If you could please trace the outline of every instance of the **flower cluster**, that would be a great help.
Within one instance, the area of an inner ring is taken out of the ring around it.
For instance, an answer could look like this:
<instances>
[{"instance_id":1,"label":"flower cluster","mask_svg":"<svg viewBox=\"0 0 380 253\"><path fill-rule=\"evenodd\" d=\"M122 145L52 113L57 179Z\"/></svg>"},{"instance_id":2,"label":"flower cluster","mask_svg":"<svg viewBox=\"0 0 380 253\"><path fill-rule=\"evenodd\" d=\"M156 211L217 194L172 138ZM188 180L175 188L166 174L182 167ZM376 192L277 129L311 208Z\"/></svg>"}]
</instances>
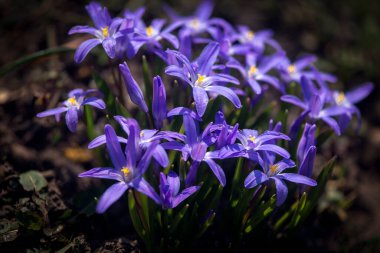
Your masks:
<instances>
[{"instance_id":1,"label":"flower cluster","mask_svg":"<svg viewBox=\"0 0 380 253\"><path fill-rule=\"evenodd\" d=\"M308 191L307 186L316 186L317 182L313 178L313 167L317 149L316 137L318 129L331 128L338 136L343 132L354 115L360 120L360 113L355 104L368 96L373 88L372 84L365 84L347 93L329 88L336 80L335 76L318 70L314 64L316 57L309 55L292 61L274 38L270 30L254 31L245 26L233 26L223 19L211 17L213 6L211 1L206 0L199 6L194 15L182 18L169 7L165 8L172 21L154 19L148 26L143 19L144 9L125 11L122 17L111 18L106 8L95 2L90 3L86 8L95 26L74 26L68 34L88 33L95 37L83 42L77 49L74 57L76 62L82 62L94 46L101 44L106 54L117 63L130 99L151 123L150 114L155 122L147 129L141 130L136 116L113 115L113 119L123 131L124 136L118 136L115 130L116 124L106 124L103 134L91 141L89 148L105 145L113 166L94 168L81 174L80 177L88 177L110 179L118 181L105 191L98 203L97 210L100 214L121 197L126 190L130 188L143 193L165 209L173 209L198 191L208 175L213 175L223 187L229 184L231 171L230 160L244 160L248 170L240 187L262 189L272 189L276 194L276 206L282 206L286 200L289 192L286 182L295 183L300 191ZM252 114L263 94L271 92L283 102L302 108L289 128L285 126L288 122L275 115L269 115L279 122L270 121L268 127L254 127L261 124L248 124L242 114ZM87 97L92 91L73 90L61 107L38 114L42 117L67 112L66 120L69 130L75 131L80 110L86 104L102 109L106 106L100 98ZM160 60L165 72L153 78L153 86L143 88L135 79L129 67L131 60L141 51ZM185 95L179 104L171 103L172 109L167 109L168 100L181 95L173 93L171 83L174 79ZM298 89L302 91L302 98L290 93ZM182 127L174 127L182 122Z\"/></svg>"}]
</instances>

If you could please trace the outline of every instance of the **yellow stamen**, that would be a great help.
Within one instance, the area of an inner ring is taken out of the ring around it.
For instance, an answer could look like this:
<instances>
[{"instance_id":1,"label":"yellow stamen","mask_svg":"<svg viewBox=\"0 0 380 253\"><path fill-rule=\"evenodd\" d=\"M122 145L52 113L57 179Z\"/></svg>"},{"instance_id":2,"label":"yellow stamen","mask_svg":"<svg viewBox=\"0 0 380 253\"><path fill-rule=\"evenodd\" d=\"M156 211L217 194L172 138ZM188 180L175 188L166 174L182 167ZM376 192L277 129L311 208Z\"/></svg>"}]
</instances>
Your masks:
<instances>
[{"instance_id":1,"label":"yellow stamen","mask_svg":"<svg viewBox=\"0 0 380 253\"><path fill-rule=\"evenodd\" d=\"M345 102L346 98L344 92L339 92L339 93L336 97L335 99L337 104L340 105L341 105Z\"/></svg>"},{"instance_id":2,"label":"yellow stamen","mask_svg":"<svg viewBox=\"0 0 380 253\"><path fill-rule=\"evenodd\" d=\"M146 29L146 32L147 36L152 37L154 32L154 30L152 26L148 26Z\"/></svg>"},{"instance_id":3,"label":"yellow stamen","mask_svg":"<svg viewBox=\"0 0 380 253\"><path fill-rule=\"evenodd\" d=\"M287 68L289 69L287 69L290 74L294 73L296 70L296 68L294 64L292 64Z\"/></svg>"},{"instance_id":4,"label":"yellow stamen","mask_svg":"<svg viewBox=\"0 0 380 253\"><path fill-rule=\"evenodd\" d=\"M142 138L144 134L141 130L140 134L140 138Z\"/></svg>"},{"instance_id":5,"label":"yellow stamen","mask_svg":"<svg viewBox=\"0 0 380 253\"><path fill-rule=\"evenodd\" d=\"M109 33L108 26L105 26L107 27L101 28L101 29L103 37L109 37Z\"/></svg>"},{"instance_id":6,"label":"yellow stamen","mask_svg":"<svg viewBox=\"0 0 380 253\"><path fill-rule=\"evenodd\" d=\"M75 98L76 97L72 97L67 100L69 104L73 106L77 106L78 104L78 103Z\"/></svg>"},{"instance_id":7,"label":"yellow stamen","mask_svg":"<svg viewBox=\"0 0 380 253\"><path fill-rule=\"evenodd\" d=\"M273 165L270 166L270 170L271 174L274 174L276 172L279 165L277 164Z\"/></svg>"},{"instance_id":8,"label":"yellow stamen","mask_svg":"<svg viewBox=\"0 0 380 253\"><path fill-rule=\"evenodd\" d=\"M196 82L198 85L202 83L202 81L203 83L206 78L206 75L203 75L197 74L198 76L198 78Z\"/></svg>"},{"instance_id":9,"label":"yellow stamen","mask_svg":"<svg viewBox=\"0 0 380 253\"><path fill-rule=\"evenodd\" d=\"M249 75L254 75L257 71L258 70L256 66L251 66L249 70Z\"/></svg>"},{"instance_id":10,"label":"yellow stamen","mask_svg":"<svg viewBox=\"0 0 380 253\"><path fill-rule=\"evenodd\" d=\"M125 177L129 177L131 173L130 169L127 167L123 167L121 170L123 173Z\"/></svg>"},{"instance_id":11,"label":"yellow stamen","mask_svg":"<svg viewBox=\"0 0 380 253\"><path fill-rule=\"evenodd\" d=\"M192 19L190 22L190 26L195 29L198 29L200 25L200 21L199 20L195 18L196 19Z\"/></svg>"},{"instance_id":12,"label":"yellow stamen","mask_svg":"<svg viewBox=\"0 0 380 253\"><path fill-rule=\"evenodd\" d=\"M246 34L246 36L248 40L252 40L254 38L255 34L253 31L249 30Z\"/></svg>"},{"instance_id":13,"label":"yellow stamen","mask_svg":"<svg viewBox=\"0 0 380 253\"><path fill-rule=\"evenodd\" d=\"M256 138L255 136L249 136L249 138L248 139L252 142L254 142Z\"/></svg>"}]
</instances>

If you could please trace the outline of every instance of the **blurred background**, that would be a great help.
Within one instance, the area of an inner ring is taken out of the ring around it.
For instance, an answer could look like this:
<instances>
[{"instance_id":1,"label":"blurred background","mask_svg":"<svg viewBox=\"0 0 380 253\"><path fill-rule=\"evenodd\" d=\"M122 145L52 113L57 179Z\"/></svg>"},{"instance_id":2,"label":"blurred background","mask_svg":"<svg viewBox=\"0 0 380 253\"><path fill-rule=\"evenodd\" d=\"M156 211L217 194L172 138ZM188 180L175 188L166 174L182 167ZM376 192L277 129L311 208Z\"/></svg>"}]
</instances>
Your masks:
<instances>
[{"instance_id":1,"label":"blurred background","mask_svg":"<svg viewBox=\"0 0 380 253\"><path fill-rule=\"evenodd\" d=\"M257 1L233 0L215 0L214 16L222 17L234 24L249 25L253 30L272 29L277 39L292 59L306 53L312 53L319 57L318 65L327 71L336 74L340 80L336 87L348 90L366 81L374 82L375 89L369 97L358 105L363 115L363 120L360 132L348 131L345 136L328 143L322 151L328 158L337 153L339 163L334 173L334 179L329 183L327 192L319 208L320 219L309 222L313 229L308 231L309 240L303 241L300 252L380 252L380 134L380 1L376 0L322 0ZM71 88L89 81L93 67L89 61L77 66L73 61L73 53L66 53L40 59L0 77L0 197L4 199L0 207L0 248L11 249L20 238L12 218L10 214L22 205L15 194L18 186L13 185L11 177L31 169L42 170L49 183L49 193L52 199L46 208L62 216L69 209L75 213L75 203L85 200L72 199L73 189L79 190L87 188L88 181L76 182L76 175L91 164L91 154L84 149L86 142L85 136L69 135L64 127L49 130L36 123L35 114L44 109L49 101L55 101ZM66 34L72 26L91 23L84 7L89 1L69 0L0 0L0 67L22 57L44 49L66 45L77 46L76 37L70 37ZM65 232L50 224L56 230L27 234L26 247L38 249L42 244L55 245L50 239L73 242L88 250L100 249L116 251L125 248L132 250L138 248L135 235L124 238L121 231L114 231L106 236L99 236L99 232L111 223L100 216L80 218L83 224L94 226L89 235L82 231L79 225L72 225L72 230ZM140 6L147 6L146 19L165 16L162 6L167 3L181 14L188 15L196 8L198 1L175 0L163 1L109 0L100 2L107 6L113 15L118 15L125 8L135 9ZM52 168L61 168L58 174ZM44 127L57 126L53 123ZM131 226L125 221L125 228Z\"/></svg>"}]
</instances>

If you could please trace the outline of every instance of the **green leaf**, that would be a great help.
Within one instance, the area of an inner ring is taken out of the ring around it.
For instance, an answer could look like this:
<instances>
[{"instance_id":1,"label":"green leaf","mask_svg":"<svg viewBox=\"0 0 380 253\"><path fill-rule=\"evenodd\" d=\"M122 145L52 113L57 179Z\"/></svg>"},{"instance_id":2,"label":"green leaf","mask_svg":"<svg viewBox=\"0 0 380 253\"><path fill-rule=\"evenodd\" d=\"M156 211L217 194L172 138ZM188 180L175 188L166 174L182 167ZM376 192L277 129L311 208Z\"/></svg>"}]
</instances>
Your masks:
<instances>
[{"instance_id":1,"label":"green leaf","mask_svg":"<svg viewBox=\"0 0 380 253\"><path fill-rule=\"evenodd\" d=\"M179 212L174 219L174 220L170 226L170 232L171 234L174 233L178 226L181 220L182 220L186 213L189 208L189 204L186 204Z\"/></svg>"},{"instance_id":2,"label":"green leaf","mask_svg":"<svg viewBox=\"0 0 380 253\"><path fill-rule=\"evenodd\" d=\"M95 133L94 124L93 110L90 105L85 105L84 108L85 119L87 131L87 135L89 140L92 140L98 135Z\"/></svg>"},{"instance_id":3,"label":"green leaf","mask_svg":"<svg viewBox=\"0 0 380 253\"><path fill-rule=\"evenodd\" d=\"M216 215L216 214L217 213L213 212L204 223L201 227L199 231L196 236L198 238L200 238L207 230L212 224L213 221Z\"/></svg>"},{"instance_id":4,"label":"green leaf","mask_svg":"<svg viewBox=\"0 0 380 253\"><path fill-rule=\"evenodd\" d=\"M258 208L255 211L252 216L248 221L244 231L246 232L244 233L249 233L258 225L263 221L273 212L276 207L276 195L274 195L267 201L262 201Z\"/></svg>"},{"instance_id":5,"label":"green leaf","mask_svg":"<svg viewBox=\"0 0 380 253\"><path fill-rule=\"evenodd\" d=\"M242 173L242 168L245 160L243 158L239 158L238 161L237 165L235 169L234 178L233 176L231 191L230 199L231 201L235 192L241 189L240 184L243 180Z\"/></svg>"},{"instance_id":6,"label":"green leaf","mask_svg":"<svg viewBox=\"0 0 380 253\"><path fill-rule=\"evenodd\" d=\"M306 219L306 218L311 212L317 204L320 198L324 192L327 182L331 175L335 164L336 159L335 155L331 160L324 165L320 174L317 179L317 186L313 187L310 192L309 195L308 201L306 202L304 210L302 214L302 220Z\"/></svg>"},{"instance_id":7,"label":"green leaf","mask_svg":"<svg viewBox=\"0 0 380 253\"><path fill-rule=\"evenodd\" d=\"M115 105L115 98L110 89L105 81L98 73L94 72L93 76L92 76L98 89L104 94L104 100L107 108L112 114L116 115L117 111Z\"/></svg>"},{"instance_id":8,"label":"green leaf","mask_svg":"<svg viewBox=\"0 0 380 253\"><path fill-rule=\"evenodd\" d=\"M131 117L131 115L125 106L121 103L117 97L115 99L115 109L116 115L121 115L127 118Z\"/></svg>"},{"instance_id":9,"label":"green leaf","mask_svg":"<svg viewBox=\"0 0 380 253\"><path fill-rule=\"evenodd\" d=\"M23 186L24 190L29 191L34 191L38 192L39 191L43 188L47 186L47 182L43 175L39 172L34 170L33 170L20 174L19 183Z\"/></svg>"},{"instance_id":10,"label":"green leaf","mask_svg":"<svg viewBox=\"0 0 380 253\"><path fill-rule=\"evenodd\" d=\"M302 213L306 205L307 195L305 191L302 195L300 200L298 202L297 200L297 205L296 205L292 219L289 224L289 228L293 228L297 227L298 224L300 224L300 221L302 217Z\"/></svg>"},{"instance_id":11,"label":"green leaf","mask_svg":"<svg viewBox=\"0 0 380 253\"><path fill-rule=\"evenodd\" d=\"M146 233L141 222L139 214L137 208L135 199L133 195L133 190L129 190L128 195L128 202L130 217L132 221L132 223L136 231L140 237L141 238L145 241Z\"/></svg>"},{"instance_id":12,"label":"green leaf","mask_svg":"<svg viewBox=\"0 0 380 253\"><path fill-rule=\"evenodd\" d=\"M1 67L0 70L0 77L1 77L10 72L24 65L40 58L56 54L64 53L74 51L74 49L65 47L56 47L58 48L53 48L39 51L29 55L25 56L14 61Z\"/></svg>"},{"instance_id":13,"label":"green leaf","mask_svg":"<svg viewBox=\"0 0 380 253\"><path fill-rule=\"evenodd\" d=\"M70 243L64 247L57 251L55 252L58 253L64 253L70 250L74 247L75 247L75 243L73 242Z\"/></svg>"}]
</instances>

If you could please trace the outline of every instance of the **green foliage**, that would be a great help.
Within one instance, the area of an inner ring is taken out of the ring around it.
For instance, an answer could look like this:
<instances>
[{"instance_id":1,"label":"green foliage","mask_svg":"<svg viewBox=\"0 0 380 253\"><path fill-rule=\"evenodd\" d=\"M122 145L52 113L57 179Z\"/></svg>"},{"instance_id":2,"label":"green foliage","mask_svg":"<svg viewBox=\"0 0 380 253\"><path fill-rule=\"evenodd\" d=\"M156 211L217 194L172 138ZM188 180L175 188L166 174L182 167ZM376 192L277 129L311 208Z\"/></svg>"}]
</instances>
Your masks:
<instances>
[{"instance_id":1,"label":"green foliage","mask_svg":"<svg viewBox=\"0 0 380 253\"><path fill-rule=\"evenodd\" d=\"M47 186L47 182L43 175L39 172L34 170L33 170L20 174L20 178L19 181L20 183L26 191L35 191L37 192Z\"/></svg>"}]
</instances>

